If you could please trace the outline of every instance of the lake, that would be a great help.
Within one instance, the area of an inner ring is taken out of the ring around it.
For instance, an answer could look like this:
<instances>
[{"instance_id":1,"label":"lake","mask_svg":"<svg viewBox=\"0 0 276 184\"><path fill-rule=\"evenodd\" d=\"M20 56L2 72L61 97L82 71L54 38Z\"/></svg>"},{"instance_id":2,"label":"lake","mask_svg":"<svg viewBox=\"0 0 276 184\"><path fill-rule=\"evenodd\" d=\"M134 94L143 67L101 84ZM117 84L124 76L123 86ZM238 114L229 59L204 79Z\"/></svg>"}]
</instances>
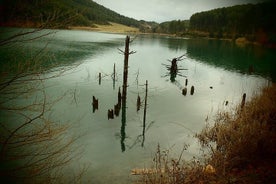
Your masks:
<instances>
[{"instance_id":1,"label":"lake","mask_svg":"<svg viewBox=\"0 0 276 184\"><path fill-rule=\"evenodd\" d=\"M199 146L194 134L200 131L207 123L212 124L215 114L220 110L231 110L241 102L243 93L247 93L247 100L255 94L259 93L261 88L276 80L275 57L274 50L267 49L254 45L240 46L228 41L180 38L151 35L136 35L131 36L130 50L136 52L129 56L126 120L123 125L121 115L109 120L107 116L108 109L112 109L117 102L118 90L122 90L123 76L124 56L119 49L124 50L125 35L72 30L55 30L54 33L35 40L15 43L15 46L2 48L0 52L2 58L1 65L5 66L4 61L15 62L15 57L22 58L29 58L35 56L38 51L43 49L44 53L42 57L44 64L55 63L55 69L72 66L74 68L56 78L52 78L44 82L47 96L53 99L64 95L52 108L50 113L45 114L52 120L64 124L68 123L72 124L69 134L73 136L80 136L76 143L82 149L80 157L77 161L71 163L67 170L68 174L75 173L84 166L88 166L83 179L83 183L128 183L136 177L130 175L131 169L151 166L153 157L159 143L162 150L170 149L170 154L177 157L185 144L189 145L183 157L188 160L200 154ZM183 60L177 62L179 71L176 75L172 75L168 69L171 60L181 56ZM146 81L148 81L148 88L147 111L145 133L143 137L143 122ZM99 108L94 112L91 104L93 95L99 100ZM136 112L136 102L139 94L142 104L140 111ZM186 78L188 80L186 97L182 93ZM190 94L190 87L194 85L194 95ZM10 35L15 29L8 29ZM99 72L102 77L99 85ZM114 81L114 65L116 70ZM51 75L52 71L44 75ZM224 105L228 100L228 106Z\"/></svg>"}]
</instances>

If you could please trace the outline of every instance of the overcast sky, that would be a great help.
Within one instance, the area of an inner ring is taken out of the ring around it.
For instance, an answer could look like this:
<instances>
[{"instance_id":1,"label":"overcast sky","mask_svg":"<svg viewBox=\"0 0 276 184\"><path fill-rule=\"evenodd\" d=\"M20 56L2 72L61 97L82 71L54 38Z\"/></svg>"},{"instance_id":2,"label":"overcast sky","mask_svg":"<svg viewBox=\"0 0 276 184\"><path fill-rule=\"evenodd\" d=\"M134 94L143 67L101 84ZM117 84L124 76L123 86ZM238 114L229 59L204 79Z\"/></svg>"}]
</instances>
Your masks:
<instances>
[{"instance_id":1,"label":"overcast sky","mask_svg":"<svg viewBox=\"0 0 276 184\"><path fill-rule=\"evenodd\" d=\"M129 17L134 18L138 20L155 21L159 23L166 21L182 19L181 20L189 19L192 14L199 12L217 8L222 7L232 6L234 5L241 4L254 3L268 1L266 0L93 0L96 2L122 15Z\"/></svg>"}]
</instances>

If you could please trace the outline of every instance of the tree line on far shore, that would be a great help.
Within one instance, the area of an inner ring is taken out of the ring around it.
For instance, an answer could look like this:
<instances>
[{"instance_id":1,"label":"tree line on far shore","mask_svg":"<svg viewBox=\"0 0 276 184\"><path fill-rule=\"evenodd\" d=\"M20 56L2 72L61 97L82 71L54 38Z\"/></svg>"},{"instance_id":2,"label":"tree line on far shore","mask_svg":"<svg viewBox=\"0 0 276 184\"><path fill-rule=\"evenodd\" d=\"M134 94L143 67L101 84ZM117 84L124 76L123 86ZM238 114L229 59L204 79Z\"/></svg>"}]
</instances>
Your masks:
<instances>
[{"instance_id":1,"label":"tree line on far shore","mask_svg":"<svg viewBox=\"0 0 276 184\"><path fill-rule=\"evenodd\" d=\"M226 38L235 39L239 37L246 37L250 41L257 41L263 43L276 43L276 23L276 2L267 2L266 3L254 4L238 5L230 7L225 8L220 8L208 11L196 13L191 16L189 20L176 20L162 23L153 28L152 32L163 33L176 34L180 36L184 35L189 36L201 36L215 38Z\"/></svg>"},{"instance_id":2,"label":"tree line on far shore","mask_svg":"<svg viewBox=\"0 0 276 184\"><path fill-rule=\"evenodd\" d=\"M256 41L266 42L271 41L275 42L276 40L275 34L276 28L275 22L276 22L276 2L267 2L263 3L254 5L253 4L241 5L225 8L221 8L195 14L191 16L190 21L190 30L195 30L209 33L209 37L213 37L222 38L224 37L229 38L246 37L248 40L253 41L258 40Z\"/></svg>"}]
</instances>

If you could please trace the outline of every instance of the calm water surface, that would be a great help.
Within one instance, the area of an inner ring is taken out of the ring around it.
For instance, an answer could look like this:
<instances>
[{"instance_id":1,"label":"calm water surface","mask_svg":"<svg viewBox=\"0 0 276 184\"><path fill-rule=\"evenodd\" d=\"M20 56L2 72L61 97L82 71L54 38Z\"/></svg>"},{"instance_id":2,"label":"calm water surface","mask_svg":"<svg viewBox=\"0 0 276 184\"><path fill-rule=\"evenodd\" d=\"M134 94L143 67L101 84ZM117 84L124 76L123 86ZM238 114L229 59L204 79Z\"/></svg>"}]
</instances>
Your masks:
<instances>
[{"instance_id":1,"label":"calm water surface","mask_svg":"<svg viewBox=\"0 0 276 184\"><path fill-rule=\"evenodd\" d=\"M82 149L81 157L78 161L71 164L68 173L77 172L83 165L89 166L82 181L89 183L129 183L134 177L130 175L131 169L150 165L158 144L160 144L162 149L171 149L171 154L177 156L185 144L189 144L188 150L183 154L187 160L199 154L199 146L193 135L202 129L206 123L212 124L214 116L218 110L230 110L241 101L242 94L246 92L248 99L260 89L276 79L276 72L274 63L275 57L272 50L251 46L238 46L232 43L223 41L174 38L145 35L134 37L129 49L137 52L129 57L127 106L126 125L124 131L126 139L122 139L122 129L121 116L109 121L107 115L107 110L113 108L117 101L117 91L122 86L123 70L123 56L117 48L124 50L125 35L78 31L57 31L57 32L41 39L21 44L16 47L9 47L1 51L2 60L9 60L14 53L27 58L35 54L37 50L45 47L47 52L43 57L46 62L58 62L57 67L79 64L73 69L60 77L45 81L46 90L49 97L54 98L66 94L64 98L53 106L52 111L47 116L57 122L73 124L70 134L74 136L82 135L75 144L81 145ZM145 140L142 148L143 114L143 109L136 113L136 101L138 93L144 103L146 79L149 84ZM181 70L175 78L171 76L165 65L169 65L172 58L181 56L185 54L184 60L178 62L178 67L188 70ZM93 114L91 104L93 95L99 99L99 109ZM185 86L185 79L188 79L188 95L182 96L182 90ZM112 76L114 63L116 70L116 80L113 84ZM194 95L190 95L189 91L192 85L196 88ZM103 77L99 86L98 78L100 72ZM229 101L228 107L224 105L225 101Z\"/></svg>"}]
</instances>

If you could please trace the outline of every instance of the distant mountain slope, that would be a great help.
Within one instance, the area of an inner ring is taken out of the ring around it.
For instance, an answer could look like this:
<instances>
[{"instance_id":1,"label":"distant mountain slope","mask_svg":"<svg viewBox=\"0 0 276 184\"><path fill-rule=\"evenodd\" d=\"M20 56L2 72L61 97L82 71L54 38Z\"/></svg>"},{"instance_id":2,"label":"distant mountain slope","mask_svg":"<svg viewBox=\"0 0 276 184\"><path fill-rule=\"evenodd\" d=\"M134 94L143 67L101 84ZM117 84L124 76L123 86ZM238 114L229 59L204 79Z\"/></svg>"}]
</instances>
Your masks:
<instances>
[{"instance_id":1,"label":"distant mountain slope","mask_svg":"<svg viewBox=\"0 0 276 184\"><path fill-rule=\"evenodd\" d=\"M190 29L193 30L208 32L211 36L215 36L219 38L225 36L234 38L243 36L247 36L251 40L256 40L261 39L258 41L265 42L271 41L275 42L276 24L276 2L268 2L259 4L255 4L239 5L225 8L221 8L203 12L197 13L191 16L190 21Z\"/></svg>"},{"instance_id":2,"label":"distant mountain slope","mask_svg":"<svg viewBox=\"0 0 276 184\"><path fill-rule=\"evenodd\" d=\"M95 23L100 24L108 24L108 22L114 22L129 26L138 27L140 26L140 22L132 18L129 18L119 14L98 4L91 0L2 0L0 6L1 16L0 20L2 25L21 26L26 26L28 27L46 25L45 27L51 27L58 28L70 26L74 25L77 26L91 26Z\"/></svg>"}]
</instances>

